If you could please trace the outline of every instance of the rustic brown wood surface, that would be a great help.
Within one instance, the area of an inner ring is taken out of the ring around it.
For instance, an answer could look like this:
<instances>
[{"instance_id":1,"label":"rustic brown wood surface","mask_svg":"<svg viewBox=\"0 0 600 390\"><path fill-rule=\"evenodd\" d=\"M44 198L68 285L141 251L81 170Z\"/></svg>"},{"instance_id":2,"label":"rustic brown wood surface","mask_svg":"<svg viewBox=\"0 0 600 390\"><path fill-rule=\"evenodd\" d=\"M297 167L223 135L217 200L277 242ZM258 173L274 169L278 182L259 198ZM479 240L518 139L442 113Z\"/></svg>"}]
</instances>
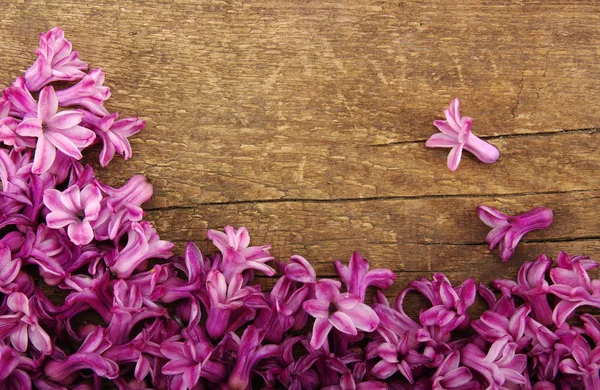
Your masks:
<instances>
[{"instance_id":1,"label":"rustic brown wood surface","mask_svg":"<svg viewBox=\"0 0 600 390\"><path fill-rule=\"evenodd\" d=\"M320 275L333 275L332 259L348 259L353 249L362 252L374 266L395 269L400 280L388 294L393 295L414 278L445 271L455 283L473 275L485 283L496 277L515 277L519 265L543 252L554 257L560 249L600 258L600 6L597 1L424 1L280 1L103 0L94 2L30 0L3 0L0 18L0 83L5 87L33 61L39 33L60 24L84 60L105 70L113 95L106 106L127 116L137 115L149 121L146 130L133 138L134 157L127 163L118 158L98 176L116 186L135 173L145 174L154 184L155 196L146 208L161 235L182 247L186 240L196 240L204 251L213 251L205 239L206 230L230 224L247 226L255 244L270 243L279 260L298 253L311 261ZM463 114L474 118L473 131L501 149L501 159L487 166L466 155L456 173L446 169L447 150L425 149L424 140L437 131L431 124L455 96L462 99ZM549 230L529 234L508 265L484 245L488 229L478 220L474 207L483 203L510 213L520 213L538 205L555 209L555 222Z\"/></svg>"}]
</instances>

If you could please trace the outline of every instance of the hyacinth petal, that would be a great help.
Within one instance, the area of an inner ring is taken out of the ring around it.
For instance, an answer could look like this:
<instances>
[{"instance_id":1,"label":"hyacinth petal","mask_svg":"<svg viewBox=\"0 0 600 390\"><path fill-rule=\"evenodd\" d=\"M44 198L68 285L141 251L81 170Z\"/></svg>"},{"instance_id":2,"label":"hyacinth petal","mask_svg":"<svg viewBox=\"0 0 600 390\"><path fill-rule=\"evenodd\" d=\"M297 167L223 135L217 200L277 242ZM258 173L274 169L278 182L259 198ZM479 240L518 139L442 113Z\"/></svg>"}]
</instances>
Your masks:
<instances>
[{"instance_id":1,"label":"hyacinth petal","mask_svg":"<svg viewBox=\"0 0 600 390\"><path fill-rule=\"evenodd\" d=\"M57 113L58 107L58 100L55 92L53 86L47 86L42 89L39 96L38 111L38 118L47 123L49 119Z\"/></svg>"},{"instance_id":2,"label":"hyacinth petal","mask_svg":"<svg viewBox=\"0 0 600 390\"><path fill-rule=\"evenodd\" d=\"M448 156L448 162L447 160L448 168L452 171L456 171L458 168L462 155L463 146L461 145L457 145L452 148Z\"/></svg>"},{"instance_id":3,"label":"hyacinth petal","mask_svg":"<svg viewBox=\"0 0 600 390\"><path fill-rule=\"evenodd\" d=\"M388 343L382 343L377 349L377 353L381 358L390 363L399 363L398 357L398 353L395 346L392 345Z\"/></svg>"},{"instance_id":4,"label":"hyacinth petal","mask_svg":"<svg viewBox=\"0 0 600 390\"><path fill-rule=\"evenodd\" d=\"M171 360L162 366L162 373L166 375L177 375L185 372L188 368L192 367L193 363L189 359L185 358L173 359Z\"/></svg>"},{"instance_id":5,"label":"hyacinth petal","mask_svg":"<svg viewBox=\"0 0 600 390\"><path fill-rule=\"evenodd\" d=\"M29 327L29 338L31 342L34 347L45 355L49 355L52 351L52 343L49 335L38 325L33 325Z\"/></svg>"},{"instance_id":6,"label":"hyacinth petal","mask_svg":"<svg viewBox=\"0 0 600 390\"><path fill-rule=\"evenodd\" d=\"M386 379L393 375L394 373L398 372L398 364L388 362L384 360L381 360L375 364L371 370L371 374L375 377L379 379Z\"/></svg>"},{"instance_id":7,"label":"hyacinth petal","mask_svg":"<svg viewBox=\"0 0 600 390\"><path fill-rule=\"evenodd\" d=\"M458 388L465 385L472 380L473 376L470 370L466 367L460 367L450 371L446 374L445 374L443 379L440 383L446 388Z\"/></svg>"},{"instance_id":8,"label":"hyacinth petal","mask_svg":"<svg viewBox=\"0 0 600 390\"><path fill-rule=\"evenodd\" d=\"M303 303L303 307L306 312L312 316L316 318L328 318L329 304L325 302L320 301L316 299L312 299Z\"/></svg>"},{"instance_id":9,"label":"hyacinth petal","mask_svg":"<svg viewBox=\"0 0 600 390\"><path fill-rule=\"evenodd\" d=\"M10 340L15 349L20 352L25 352L27 349L29 339L28 338L28 333L27 324L21 323L15 327L10 335Z\"/></svg>"},{"instance_id":10,"label":"hyacinth petal","mask_svg":"<svg viewBox=\"0 0 600 390\"><path fill-rule=\"evenodd\" d=\"M46 139L53 144L55 148L59 150L66 155L75 159L80 160L82 156L81 152L75 143L74 143L72 138L68 137L63 134L56 132L49 132L47 131L44 137ZM39 146L39 140L38 143Z\"/></svg>"},{"instance_id":11,"label":"hyacinth petal","mask_svg":"<svg viewBox=\"0 0 600 390\"><path fill-rule=\"evenodd\" d=\"M322 280L315 286L315 295L317 299L323 302L332 302L339 294L339 290L336 286L331 283L325 282Z\"/></svg>"},{"instance_id":12,"label":"hyacinth petal","mask_svg":"<svg viewBox=\"0 0 600 390\"><path fill-rule=\"evenodd\" d=\"M44 136L40 136L38 139L33 163L32 168L32 173L36 174L40 174L46 172L52 165L55 159L56 153L56 149L54 145Z\"/></svg>"},{"instance_id":13,"label":"hyacinth petal","mask_svg":"<svg viewBox=\"0 0 600 390\"><path fill-rule=\"evenodd\" d=\"M62 111L57 113L51 117L45 120L48 126L57 129L68 130L80 124L83 117L83 113L76 111Z\"/></svg>"},{"instance_id":14,"label":"hyacinth petal","mask_svg":"<svg viewBox=\"0 0 600 390\"><path fill-rule=\"evenodd\" d=\"M333 303L342 310L350 310L354 308L357 304L361 302L360 297L356 295L348 293L342 293L337 296L333 299Z\"/></svg>"},{"instance_id":15,"label":"hyacinth petal","mask_svg":"<svg viewBox=\"0 0 600 390\"><path fill-rule=\"evenodd\" d=\"M430 138L426 142L426 147L441 148L453 148L457 146L457 142L456 138L446 134L441 133L437 133L430 136Z\"/></svg>"},{"instance_id":16,"label":"hyacinth petal","mask_svg":"<svg viewBox=\"0 0 600 390\"><path fill-rule=\"evenodd\" d=\"M87 244L91 242L94 236L92 227L89 221L85 220L84 221L72 223L67 227L68 234L71 240L74 244L82 246Z\"/></svg>"},{"instance_id":17,"label":"hyacinth petal","mask_svg":"<svg viewBox=\"0 0 600 390\"><path fill-rule=\"evenodd\" d=\"M374 310L369 306L363 303L358 303L353 310L346 312L351 317L353 322L357 329L367 332L372 332L378 327L379 323L379 318Z\"/></svg>"},{"instance_id":18,"label":"hyacinth petal","mask_svg":"<svg viewBox=\"0 0 600 390\"><path fill-rule=\"evenodd\" d=\"M334 313L329 318L329 320L334 327L343 333L354 335L358 333L353 321L348 314L339 311Z\"/></svg>"},{"instance_id":19,"label":"hyacinth petal","mask_svg":"<svg viewBox=\"0 0 600 390\"><path fill-rule=\"evenodd\" d=\"M481 221L488 226L494 228L500 226L508 225L507 219L510 217L491 207L483 205L478 205L476 210Z\"/></svg>"},{"instance_id":20,"label":"hyacinth petal","mask_svg":"<svg viewBox=\"0 0 600 390\"><path fill-rule=\"evenodd\" d=\"M15 312L21 312L28 316L32 313L30 311L29 300L26 295L20 292L15 292L9 296L6 302L9 309Z\"/></svg>"},{"instance_id":21,"label":"hyacinth petal","mask_svg":"<svg viewBox=\"0 0 600 390\"><path fill-rule=\"evenodd\" d=\"M318 349L324 344L327 339L327 337L333 326L328 319L318 318L314 321L313 331L310 343L311 348Z\"/></svg>"},{"instance_id":22,"label":"hyacinth petal","mask_svg":"<svg viewBox=\"0 0 600 390\"><path fill-rule=\"evenodd\" d=\"M42 125L42 121L37 118L28 118L19 124L15 131L18 135L22 136L31 137L40 137L43 132Z\"/></svg>"}]
</instances>

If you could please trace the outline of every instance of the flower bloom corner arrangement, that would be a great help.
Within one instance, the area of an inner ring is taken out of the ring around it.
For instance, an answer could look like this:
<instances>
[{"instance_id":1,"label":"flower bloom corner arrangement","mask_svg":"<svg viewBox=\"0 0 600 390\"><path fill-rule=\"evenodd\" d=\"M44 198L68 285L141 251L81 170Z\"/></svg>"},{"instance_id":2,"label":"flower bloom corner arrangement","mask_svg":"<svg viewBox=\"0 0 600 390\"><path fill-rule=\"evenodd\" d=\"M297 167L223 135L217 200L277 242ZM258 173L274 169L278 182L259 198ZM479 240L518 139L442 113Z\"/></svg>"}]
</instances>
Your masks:
<instances>
[{"instance_id":1,"label":"flower bloom corner arrangement","mask_svg":"<svg viewBox=\"0 0 600 390\"><path fill-rule=\"evenodd\" d=\"M224 231L211 230L206 234L217 250L211 255L201 253L195 244L189 242L182 255L172 255L173 243L162 240L152 225L143 219L142 204L150 199L153 188L143 176L135 176L115 189L97 179L91 167L81 165L82 151L95 143L101 147L100 164L106 167L116 154L131 157L129 138L145 126L138 118L120 119L102 105L111 95L100 69L89 70L58 27L42 34L35 63L5 91L0 99L0 140L6 147L0 149L0 297L0 389L249 389L253 388L332 389L600 389L600 323L592 314L579 314L578 308L600 307L600 282L587 274L599 264L587 258L560 253L555 261L545 256L523 264L516 280L495 280L489 287L469 279L455 286L442 274L413 282L390 302L382 291L392 286L396 275L388 269L371 269L367 260L355 253L348 262L334 261L339 280L318 278L309 261L298 255L279 263L269 254L270 246L252 246L246 228L225 227ZM492 247L499 244L503 261L510 257L519 239L529 231L549 226L553 212L540 208L514 218L482 205L478 211L484 223L493 228L487 239ZM498 153L469 135L470 120L459 117L457 100L447 114L449 123L438 126L447 137L436 137L437 145L453 145L452 168L464 147L482 159L495 160ZM407 296L418 295L428 303L414 319L404 313ZM265 292L254 279L256 273L275 278L272 290ZM479 317L473 317L470 311L477 299L487 307Z\"/></svg>"}]
</instances>

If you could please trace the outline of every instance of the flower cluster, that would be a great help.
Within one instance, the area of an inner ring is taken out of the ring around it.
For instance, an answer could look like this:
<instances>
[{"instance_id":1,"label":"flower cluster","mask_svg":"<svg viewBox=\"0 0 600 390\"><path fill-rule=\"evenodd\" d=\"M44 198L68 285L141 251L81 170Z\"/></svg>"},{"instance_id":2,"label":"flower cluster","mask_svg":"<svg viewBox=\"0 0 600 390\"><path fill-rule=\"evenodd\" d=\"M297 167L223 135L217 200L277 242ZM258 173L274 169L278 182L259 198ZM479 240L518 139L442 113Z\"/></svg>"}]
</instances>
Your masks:
<instances>
[{"instance_id":1,"label":"flower cluster","mask_svg":"<svg viewBox=\"0 0 600 390\"><path fill-rule=\"evenodd\" d=\"M102 143L101 165L106 165L117 151L127 159L131 153L127 137L140 130L144 123L136 119L118 120L101 105L109 95L100 70L89 71L58 27L42 35L36 63L3 94L0 103L0 140L11 148L0 150L0 389L98 389L113 385L120 389L248 389L252 388L331 389L533 389L600 388L600 322L590 314L576 315L578 307L600 308L600 283L587 273L599 264L587 258L560 253L555 268L546 256L523 265L516 280L494 280L496 293L470 279L455 287L443 274L413 282L390 303L383 293L397 278L390 269L370 269L368 261L355 252L347 265L336 260L337 279L319 279L307 259L295 255L286 263L275 264L269 246L251 246L247 229L227 226L223 231L208 230L207 236L219 252L211 257L202 253L194 243L188 243L183 256L172 256L173 244L162 240L149 222L143 220L142 204L152 196L152 187L143 176L135 176L118 189L98 181L91 167L80 164L81 151L96 142ZM494 242L505 236L523 234L538 220L529 214L516 220L493 214ZM405 313L405 299L416 294L428 303L414 319ZM270 293L263 290L254 277L256 272L271 277L280 272ZM469 311L478 297L489 306L481 316L473 318ZM55 92L55 84L76 83ZM503 248L514 248L509 239ZM581 324L570 324L577 316Z\"/></svg>"}]
</instances>

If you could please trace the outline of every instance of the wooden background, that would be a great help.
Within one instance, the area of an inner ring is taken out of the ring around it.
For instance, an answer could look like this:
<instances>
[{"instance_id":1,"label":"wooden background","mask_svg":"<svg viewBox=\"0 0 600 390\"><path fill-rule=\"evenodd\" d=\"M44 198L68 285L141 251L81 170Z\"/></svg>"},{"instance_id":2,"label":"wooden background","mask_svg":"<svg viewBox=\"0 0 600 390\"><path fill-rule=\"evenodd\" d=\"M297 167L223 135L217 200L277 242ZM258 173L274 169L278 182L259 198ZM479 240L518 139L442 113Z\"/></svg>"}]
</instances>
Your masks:
<instances>
[{"instance_id":1,"label":"wooden background","mask_svg":"<svg viewBox=\"0 0 600 390\"><path fill-rule=\"evenodd\" d=\"M518 266L544 252L554 258L560 249L600 258L600 33L600 3L596 1L450 1L282 1L103 0L91 5L81 1L3 0L0 21L0 85L7 86L33 62L39 33L60 24L85 62L105 70L113 95L106 106L124 116L140 116L148 121L146 130L133 138L134 157L126 163L119 157L97 175L116 187L136 172L145 174L154 185L155 197L146 207L148 219L155 223L162 238L176 241L179 252L187 240L196 240L204 251L214 251L205 240L206 229L227 225L248 226L254 244L272 243L274 255L283 260L296 253L310 260L321 276L333 275L332 259L348 260L353 250L358 250L376 267L390 267L400 276L392 295L414 278L444 271L455 283L472 276L485 283L496 277L515 277ZM501 149L501 159L489 166L465 155L457 173L446 169L447 150L426 149L423 142L436 131L432 123L455 96L462 99L463 114L474 118L473 131ZM474 207L483 203L510 213L522 213L537 205L555 209L555 222L549 230L529 234L507 265L484 245L488 228L478 220Z\"/></svg>"}]
</instances>

